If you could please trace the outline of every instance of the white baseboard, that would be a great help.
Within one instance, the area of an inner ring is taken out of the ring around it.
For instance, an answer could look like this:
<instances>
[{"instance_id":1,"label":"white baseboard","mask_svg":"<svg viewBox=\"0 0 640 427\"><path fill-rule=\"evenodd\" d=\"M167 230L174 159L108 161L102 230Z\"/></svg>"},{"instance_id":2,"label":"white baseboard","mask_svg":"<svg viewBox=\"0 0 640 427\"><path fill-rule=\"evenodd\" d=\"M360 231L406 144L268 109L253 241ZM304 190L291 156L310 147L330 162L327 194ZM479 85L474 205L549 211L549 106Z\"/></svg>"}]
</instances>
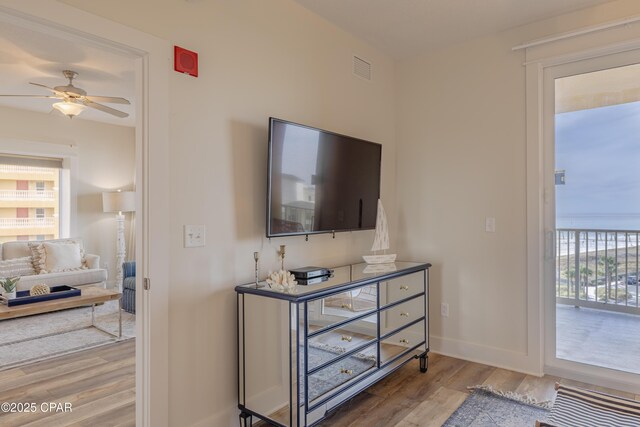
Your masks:
<instances>
[{"instance_id":1,"label":"white baseboard","mask_svg":"<svg viewBox=\"0 0 640 427\"><path fill-rule=\"evenodd\" d=\"M239 420L238 415L240 412L236 405L234 407L224 411L223 412L219 412L205 419L203 419L192 425L191 427L204 427L221 426L225 426L234 427L239 425Z\"/></svg>"},{"instance_id":2,"label":"white baseboard","mask_svg":"<svg viewBox=\"0 0 640 427\"><path fill-rule=\"evenodd\" d=\"M252 408L269 408L265 410L263 409L262 412L268 414L272 414L288 404L287 402L283 403L277 396L288 395L288 387L278 385L270 388L254 396L248 406ZM235 406L228 411L218 413L210 417L196 423L191 427L200 427L223 426L227 425L234 426L238 425L238 417L241 411ZM253 425L261 420L255 416L252 419Z\"/></svg>"},{"instance_id":3,"label":"white baseboard","mask_svg":"<svg viewBox=\"0 0 640 427\"><path fill-rule=\"evenodd\" d=\"M525 353L512 351L465 341L457 340L435 336L430 336L430 351L434 353L500 368L511 370L535 376L542 376L543 373L534 368L529 356Z\"/></svg>"}]
</instances>

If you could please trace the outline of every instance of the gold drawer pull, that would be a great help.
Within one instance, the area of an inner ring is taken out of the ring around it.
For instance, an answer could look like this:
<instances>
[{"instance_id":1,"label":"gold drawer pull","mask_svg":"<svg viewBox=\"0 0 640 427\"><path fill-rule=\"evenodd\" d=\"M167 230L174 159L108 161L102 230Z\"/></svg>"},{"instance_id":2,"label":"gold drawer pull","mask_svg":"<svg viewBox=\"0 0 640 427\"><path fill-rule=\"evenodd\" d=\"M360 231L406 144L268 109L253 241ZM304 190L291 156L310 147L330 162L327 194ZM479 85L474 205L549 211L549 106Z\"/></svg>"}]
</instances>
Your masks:
<instances>
[{"instance_id":1,"label":"gold drawer pull","mask_svg":"<svg viewBox=\"0 0 640 427\"><path fill-rule=\"evenodd\" d=\"M399 289L404 290L409 290L409 286L405 285L403 285L399 287L401 288Z\"/></svg>"},{"instance_id":2,"label":"gold drawer pull","mask_svg":"<svg viewBox=\"0 0 640 427\"><path fill-rule=\"evenodd\" d=\"M408 344L406 345L410 344L409 340L405 339L401 339L398 341L402 344Z\"/></svg>"},{"instance_id":3,"label":"gold drawer pull","mask_svg":"<svg viewBox=\"0 0 640 427\"><path fill-rule=\"evenodd\" d=\"M352 305L350 304L343 304L342 303L341 308L346 309L351 309L352 307Z\"/></svg>"},{"instance_id":4,"label":"gold drawer pull","mask_svg":"<svg viewBox=\"0 0 640 427\"><path fill-rule=\"evenodd\" d=\"M350 342L352 341L352 337L350 336L342 335L341 340L344 341Z\"/></svg>"},{"instance_id":5,"label":"gold drawer pull","mask_svg":"<svg viewBox=\"0 0 640 427\"><path fill-rule=\"evenodd\" d=\"M347 374L347 375L351 375L353 374L353 370L349 369L340 368L340 373Z\"/></svg>"},{"instance_id":6,"label":"gold drawer pull","mask_svg":"<svg viewBox=\"0 0 640 427\"><path fill-rule=\"evenodd\" d=\"M400 314L401 318L402 316L407 317L409 317L410 316L408 312L401 312Z\"/></svg>"}]
</instances>

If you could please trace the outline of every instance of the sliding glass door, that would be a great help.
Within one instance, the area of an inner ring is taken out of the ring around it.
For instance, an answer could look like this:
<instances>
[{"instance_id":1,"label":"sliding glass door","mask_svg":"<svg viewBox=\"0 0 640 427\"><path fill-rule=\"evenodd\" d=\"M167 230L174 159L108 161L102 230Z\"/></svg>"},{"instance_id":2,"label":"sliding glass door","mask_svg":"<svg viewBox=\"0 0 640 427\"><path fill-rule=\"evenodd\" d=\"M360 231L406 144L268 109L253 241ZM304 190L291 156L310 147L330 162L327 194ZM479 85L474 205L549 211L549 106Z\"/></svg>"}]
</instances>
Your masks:
<instances>
[{"instance_id":1,"label":"sliding glass door","mask_svg":"<svg viewBox=\"0 0 640 427\"><path fill-rule=\"evenodd\" d=\"M597 384L599 380L590 377L610 375L631 382L640 380L640 307L639 291L640 253L640 52L628 52L548 68L545 72L545 224L548 248L546 260L545 307L545 365L557 374L567 370L581 373L581 377Z\"/></svg>"}]
</instances>

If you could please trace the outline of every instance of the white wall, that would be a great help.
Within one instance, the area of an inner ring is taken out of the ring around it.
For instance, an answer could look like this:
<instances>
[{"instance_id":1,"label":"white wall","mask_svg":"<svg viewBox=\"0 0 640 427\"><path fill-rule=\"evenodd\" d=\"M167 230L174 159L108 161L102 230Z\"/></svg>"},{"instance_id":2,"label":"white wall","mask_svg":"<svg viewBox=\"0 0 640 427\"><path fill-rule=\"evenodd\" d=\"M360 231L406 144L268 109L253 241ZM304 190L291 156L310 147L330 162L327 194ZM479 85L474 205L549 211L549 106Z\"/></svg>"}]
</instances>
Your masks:
<instances>
[{"instance_id":1,"label":"white wall","mask_svg":"<svg viewBox=\"0 0 640 427\"><path fill-rule=\"evenodd\" d=\"M520 370L536 371L537 367L526 361L527 347L526 182L526 144L524 51L512 52L511 47L530 40L640 13L639 2L626 0L611 3L474 40L400 63L397 68L398 108L397 112L398 140L398 230L400 251L403 258L427 259L434 264L431 274L431 332L433 350L461 357ZM485 233L485 217L496 217L496 233ZM450 304L449 318L440 317L440 303Z\"/></svg>"},{"instance_id":2,"label":"white wall","mask_svg":"<svg viewBox=\"0 0 640 427\"><path fill-rule=\"evenodd\" d=\"M197 2L139 0L135 2L123 0L90 2L70 0L70 4L155 35L200 54L200 78L173 73L170 81L171 111L171 187L168 194L172 208L170 335L170 425L181 426L196 424L221 426L237 425L235 285L252 280L254 250L262 253L262 275L278 266L276 251L281 243L287 245L286 266L319 265L335 266L357 260L372 244L373 232L339 233L334 241L330 235L311 236L308 243L301 237L267 240L265 234L267 120L270 115L370 140L383 144L382 198L392 200L395 183L395 87L393 61L290 0L269 0ZM206 224L208 242L205 248L185 249L182 244L183 224ZM374 81L369 83L351 75L352 54L359 54L373 62ZM390 203L387 211L391 227L395 222L395 203Z\"/></svg>"},{"instance_id":3,"label":"white wall","mask_svg":"<svg viewBox=\"0 0 640 427\"><path fill-rule=\"evenodd\" d=\"M119 126L77 119L70 120L57 114L47 114L4 107L0 107L0 152L4 151L2 140L23 140L25 146L29 146L29 142L48 144L47 152L56 152L55 146L60 146L60 152L70 153L77 158L77 211L76 222L71 226L72 234L82 237L86 252L101 255L101 266L108 265L109 280L115 280L116 226L114 214L107 214L102 211L102 191L111 191L119 188L132 189L134 184L135 162L135 128ZM127 214L126 226L127 231L132 214ZM5 143L5 150L9 144Z\"/></svg>"}]
</instances>

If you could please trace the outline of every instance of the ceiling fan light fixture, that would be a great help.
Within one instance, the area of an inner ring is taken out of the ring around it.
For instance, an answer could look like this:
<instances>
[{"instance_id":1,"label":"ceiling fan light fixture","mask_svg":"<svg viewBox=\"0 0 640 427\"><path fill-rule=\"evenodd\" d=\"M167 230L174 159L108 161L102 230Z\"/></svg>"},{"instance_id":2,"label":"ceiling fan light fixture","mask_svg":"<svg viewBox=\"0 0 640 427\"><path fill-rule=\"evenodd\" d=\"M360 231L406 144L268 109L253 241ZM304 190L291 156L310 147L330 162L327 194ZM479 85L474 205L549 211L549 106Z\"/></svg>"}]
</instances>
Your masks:
<instances>
[{"instance_id":1,"label":"ceiling fan light fixture","mask_svg":"<svg viewBox=\"0 0 640 427\"><path fill-rule=\"evenodd\" d=\"M87 107L81 104L65 100L65 101L55 103L51 106L64 114L71 119L76 116L80 114Z\"/></svg>"}]
</instances>

